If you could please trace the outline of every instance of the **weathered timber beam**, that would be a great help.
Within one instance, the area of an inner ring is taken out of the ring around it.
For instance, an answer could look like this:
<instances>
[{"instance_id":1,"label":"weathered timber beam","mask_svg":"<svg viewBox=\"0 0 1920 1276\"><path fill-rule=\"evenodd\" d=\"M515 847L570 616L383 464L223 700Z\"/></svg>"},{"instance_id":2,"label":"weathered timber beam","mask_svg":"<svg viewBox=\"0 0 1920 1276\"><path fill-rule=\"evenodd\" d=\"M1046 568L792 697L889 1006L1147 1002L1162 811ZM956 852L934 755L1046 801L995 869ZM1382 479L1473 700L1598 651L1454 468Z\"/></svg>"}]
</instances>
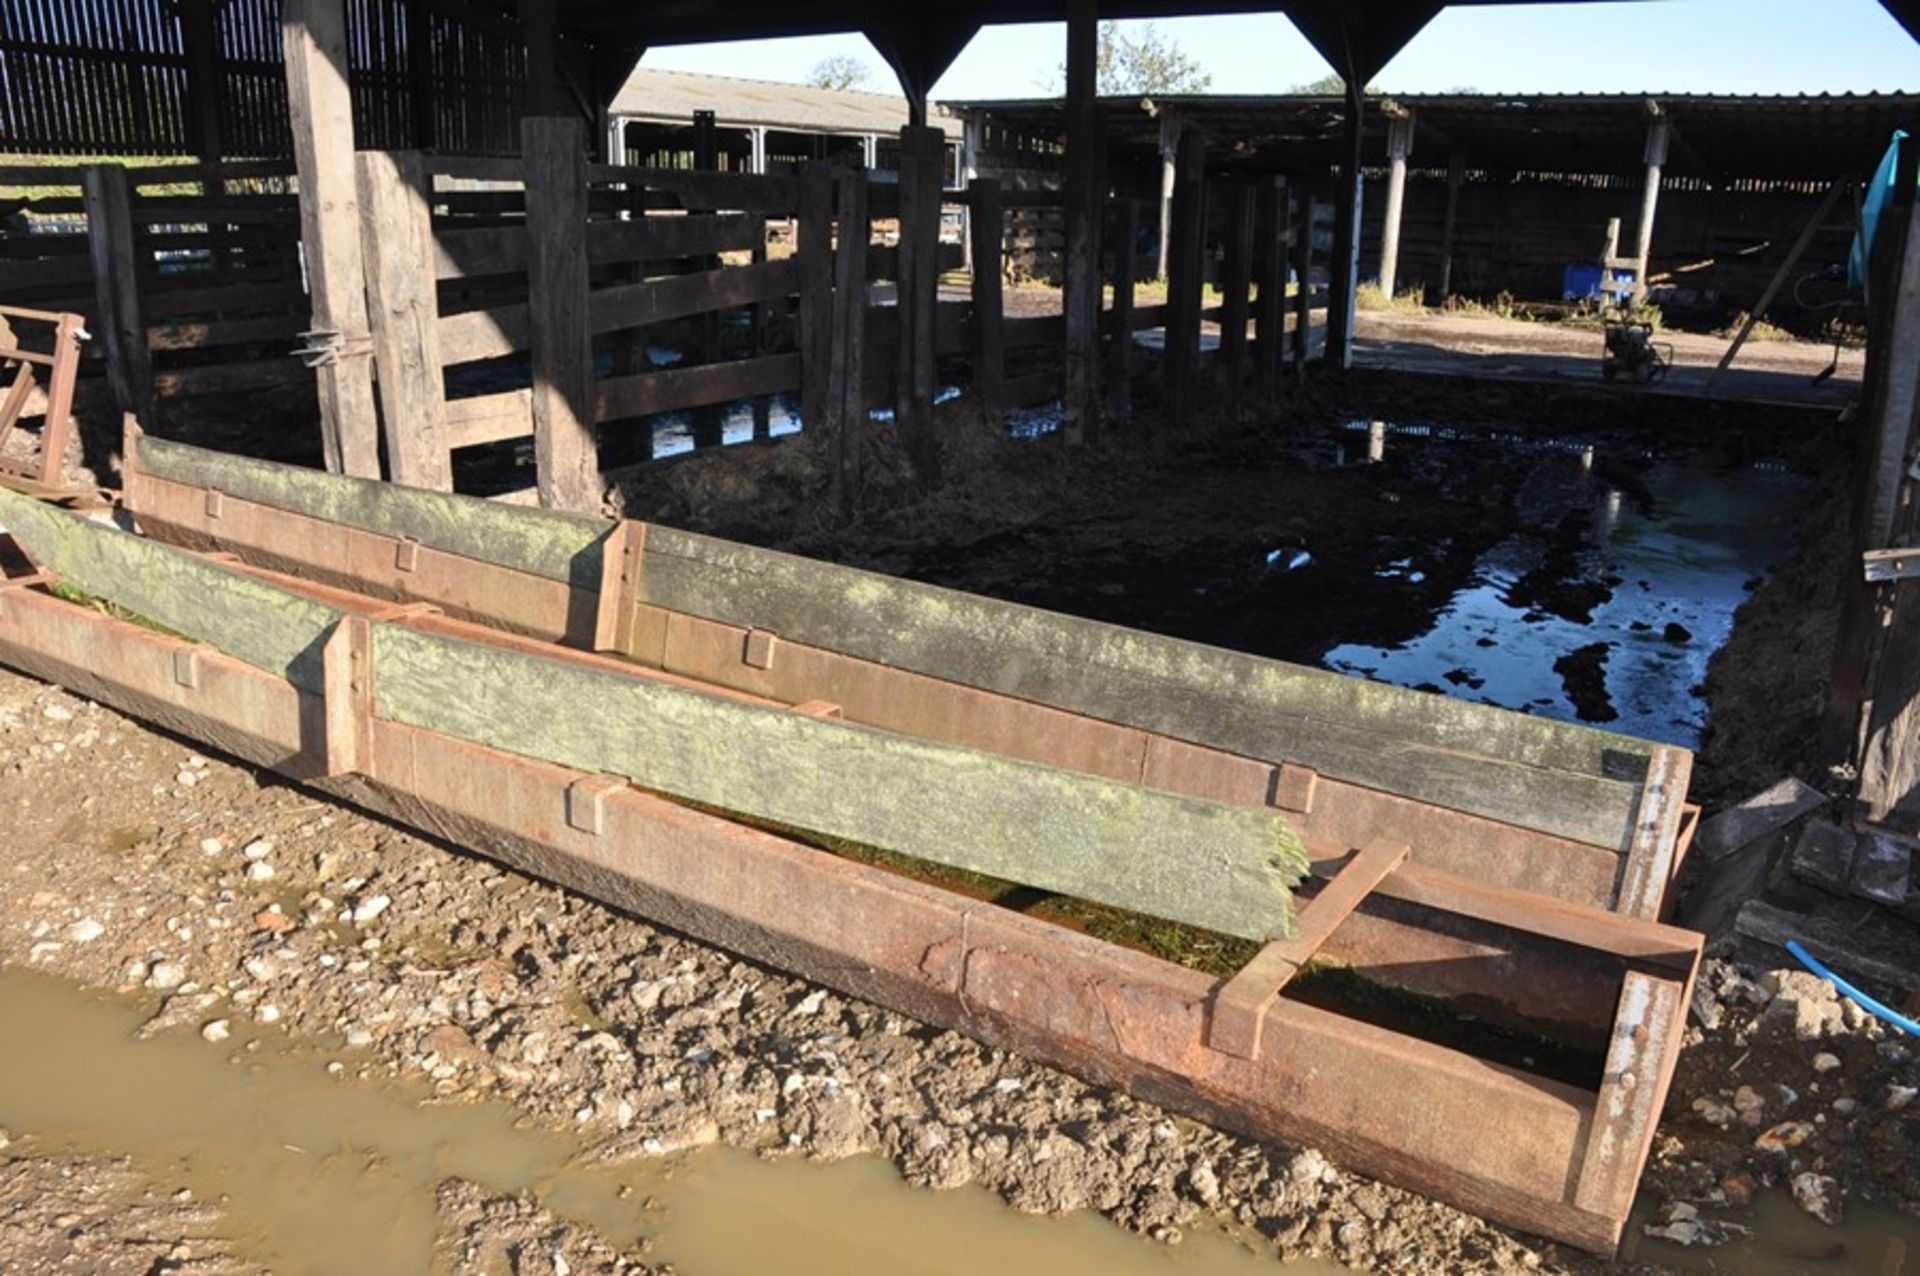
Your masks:
<instances>
[{"instance_id":1,"label":"weathered timber beam","mask_svg":"<svg viewBox=\"0 0 1920 1276\"><path fill-rule=\"evenodd\" d=\"M587 667L507 640L479 642L379 622L371 625L373 713L381 718L596 774L621 774L640 786L747 816L1247 938L1280 938L1292 930L1288 890L1306 869L1304 850L1278 814L1186 797L761 706L632 671ZM0 518L38 564L75 588L168 626L311 691L327 688L323 653L344 612L164 545L0 491Z\"/></svg>"},{"instance_id":2,"label":"weathered timber beam","mask_svg":"<svg viewBox=\"0 0 1920 1276\"><path fill-rule=\"evenodd\" d=\"M1293 761L1348 781L1626 853L1631 847L1653 746L1611 734L1472 705L656 527L647 538L647 603L713 620L769 629L786 638L1258 757ZM375 530L411 535L426 543L594 590L604 522L546 517L475 500L436 504L432 494L372 486L354 492L309 473L147 438L139 449L150 472Z\"/></svg>"},{"instance_id":3,"label":"weathered timber beam","mask_svg":"<svg viewBox=\"0 0 1920 1276\"><path fill-rule=\"evenodd\" d=\"M1299 844L1277 815L1187 798L780 710L760 708L632 677L581 669L552 659L388 626L375 626L373 662L377 711L382 718L592 773L624 775L639 785L739 814L1247 938L1281 936L1291 930L1287 890L1305 868Z\"/></svg>"}]
</instances>

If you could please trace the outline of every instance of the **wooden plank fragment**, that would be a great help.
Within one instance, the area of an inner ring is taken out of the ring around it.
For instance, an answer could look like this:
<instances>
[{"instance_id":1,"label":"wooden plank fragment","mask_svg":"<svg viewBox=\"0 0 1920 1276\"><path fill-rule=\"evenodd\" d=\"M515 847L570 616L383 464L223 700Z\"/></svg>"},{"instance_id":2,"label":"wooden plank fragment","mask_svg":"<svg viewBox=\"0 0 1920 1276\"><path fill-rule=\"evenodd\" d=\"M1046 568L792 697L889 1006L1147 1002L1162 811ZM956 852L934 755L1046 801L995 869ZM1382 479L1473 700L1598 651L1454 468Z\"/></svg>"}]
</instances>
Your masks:
<instances>
[{"instance_id":1,"label":"wooden plank fragment","mask_svg":"<svg viewBox=\"0 0 1920 1276\"><path fill-rule=\"evenodd\" d=\"M590 264L603 265L616 262L661 260L750 251L764 242L764 216L756 214L732 213L693 216L671 215L647 215L624 221L597 221L586 223L586 245Z\"/></svg>"},{"instance_id":2,"label":"wooden plank fragment","mask_svg":"<svg viewBox=\"0 0 1920 1276\"><path fill-rule=\"evenodd\" d=\"M788 297L798 292L802 283L798 258L670 276L598 290L589 299L590 326L596 335Z\"/></svg>"},{"instance_id":3,"label":"wooden plank fragment","mask_svg":"<svg viewBox=\"0 0 1920 1276\"><path fill-rule=\"evenodd\" d=\"M774 709L766 709L660 683L579 668L530 654L383 625L374 631L375 709L381 718L596 774L626 775L640 786L736 813L1244 937L1281 937L1291 932L1288 890L1305 870L1304 851L1277 815L1188 798Z\"/></svg>"},{"instance_id":4,"label":"wooden plank fragment","mask_svg":"<svg viewBox=\"0 0 1920 1276\"><path fill-rule=\"evenodd\" d=\"M447 445L454 449L532 436L533 430L532 401L530 389L524 388L487 395L451 400L445 404Z\"/></svg>"},{"instance_id":5,"label":"wooden plank fragment","mask_svg":"<svg viewBox=\"0 0 1920 1276\"><path fill-rule=\"evenodd\" d=\"M0 488L0 522L40 568L82 592L106 600L158 625L218 647L224 652L315 693L323 689L322 646L341 613L199 557L43 504L27 496Z\"/></svg>"},{"instance_id":6,"label":"wooden plank fragment","mask_svg":"<svg viewBox=\"0 0 1920 1276\"><path fill-rule=\"evenodd\" d=\"M725 404L744 398L799 389L801 378L801 357L797 352L687 367L674 367L630 376L601 380L595 394L593 416L596 423L652 415L686 408Z\"/></svg>"}]
</instances>

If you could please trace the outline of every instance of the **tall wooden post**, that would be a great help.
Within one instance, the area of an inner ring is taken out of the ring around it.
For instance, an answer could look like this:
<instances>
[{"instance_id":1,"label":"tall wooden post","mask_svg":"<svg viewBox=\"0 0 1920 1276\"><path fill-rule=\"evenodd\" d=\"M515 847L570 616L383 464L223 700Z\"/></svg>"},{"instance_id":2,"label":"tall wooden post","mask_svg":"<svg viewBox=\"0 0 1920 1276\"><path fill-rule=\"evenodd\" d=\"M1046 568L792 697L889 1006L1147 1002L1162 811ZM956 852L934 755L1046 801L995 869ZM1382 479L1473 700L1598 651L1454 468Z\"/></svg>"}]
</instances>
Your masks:
<instances>
[{"instance_id":1,"label":"tall wooden post","mask_svg":"<svg viewBox=\"0 0 1920 1276\"><path fill-rule=\"evenodd\" d=\"M968 224L971 260L972 338L971 359L975 397L982 415L997 426L1004 421L1007 406L1005 388L1005 327L1003 277L1004 216L1000 182L990 178L974 178L971 187L971 203Z\"/></svg>"},{"instance_id":2,"label":"tall wooden post","mask_svg":"<svg viewBox=\"0 0 1920 1276\"><path fill-rule=\"evenodd\" d=\"M1388 147L1389 171L1384 207L1379 280L1382 293L1389 299L1395 297L1398 279L1398 264L1408 162L1413 145L1414 116L1410 112L1392 117L1389 124Z\"/></svg>"},{"instance_id":3,"label":"tall wooden post","mask_svg":"<svg viewBox=\"0 0 1920 1276\"><path fill-rule=\"evenodd\" d=\"M1256 279L1255 332L1255 396L1264 407L1278 402L1284 358L1287 305L1286 284L1288 273L1288 192L1285 179L1270 177L1261 179L1256 186L1254 267Z\"/></svg>"},{"instance_id":4,"label":"tall wooden post","mask_svg":"<svg viewBox=\"0 0 1920 1276\"><path fill-rule=\"evenodd\" d=\"M1349 72L1346 81L1347 112L1344 127L1341 170L1335 202L1336 219L1328 312L1325 358L1330 365L1343 370L1351 367L1360 251L1360 229L1364 191L1363 161L1365 100L1363 85L1359 77Z\"/></svg>"},{"instance_id":5,"label":"tall wooden post","mask_svg":"<svg viewBox=\"0 0 1920 1276\"><path fill-rule=\"evenodd\" d=\"M1173 236L1173 208L1177 186L1179 149L1181 129L1178 118L1163 112L1160 117L1159 153L1161 164L1161 180L1158 206L1159 218L1158 250L1155 262L1155 277L1164 280L1169 278Z\"/></svg>"},{"instance_id":6,"label":"tall wooden post","mask_svg":"<svg viewBox=\"0 0 1920 1276\"><path fill-rule=\"evenodd\" d=\"M365 151L356 157L361 227L373 345L390 478L397 483L449 492L453 485L450 444L447 432L435 268L435 240L431 223L430 178L420 153Z\"/></svg>"},{"instance_id":7,"label":"tall wooden post","mask_svg":"<svg viewBox=\"0 0 1920 1276\"><path fill-rule=\"evenodd\" d=\"M1643 298L1648 290L1651 247L1663 168L1666 161L1670 134L1669 121L1663 114L1653 118L1649 125L1645 154L1646 170L1639 221L1636 232L1636 273L1635 298Z\"/></svg>"},{"instance_id":8,"label":"tall wooden post","mask_svg":"<svg viewBox=\"0 0 1920 1276\"><path fill-rule=\"evenodd\" d=\"M586 130L578 117L529 117L521 122L526 193L533 409L538 492L543 507L598 514L605 496L596 449L593 392L593 351L588 309L590 283L585 231L587 221Z\"/></svg>"},{"instance_id":9,"label":"tall wooden post","mask_svg":"<svg viewBox=\"0 0 1920 1276\"><path fill-rule=\"evenodd\" d=\"M899 181L898 312L900 327L896 396L896 423L920 482L932 484L939 478L939 455L932 422L936 359L935 330L944 136L938 129L910 125L902 129Z\"/></svg>"},{"instance_id":10,"label":"tall wooden post","mask_svg":"<svg viewBox=\"0 0 1920 1276\"><path fill-rule=\"evenodd\" d=\"M1221 375L1226 391L1226 408L1229 419L1237 423L1243 406L1252 269L1253 200L1251 187L1244 181L1235 181L1226 189L1224 225L1225 245L1222 286L1224 297L1221 322Z\"/></svg>"},{"instance_id":11,"label":"tall wooden post","mask_svg":"<svg viewBox=\"0 0 1920 1276\"><path fill-rule=\"evenodd\" d=\"M720 165L716 113L710 110L698 110L693 113L692 132L693 167L704 172L716 171ZM705 404L691 409L691 434L695 449L719 447L724 444L725 405ZM706 311L694 317L694 359L701 366L717 363L721 357L720 315L715 311ZM691 269L695 272L717 270L721 264L719 257L710 255L692 260ZM707 213L694 213L694 217L704 217Z\"/></svg>"},{"instance_id":12,"label":"tall wooden post","mask_svg":"<svg viewBox=\"0 0 1920 1276\"><path fill-rule=\"evenodd\" d=\"M840 218L838 243L834 255L832 358L826 421L830 461L828 505L839 518L850 518L857 509L867 420L864 365L865 330L868 301L868 250L871 238L868 210L868 175L864 169L842 170L835 185Z\"/></svg>"},{"instance_id":13,"label":"tall wooden post","mask_svg":"<svg viewBox=\"0 0 1920 1276\"><path fill-rule=\"evenodd\" d=\"M1452 295L1452 282L1454 263L1455 236L1459 200L1465 169L1463 157L1458 152L1450 154L1447 178L1447 191L1441 241L1438 293L1438 302L1443 303Z\"/></svg>"},{"instance_id":14,"label":"tall wooden post","mask_svg":"<svg viewBox=\"0 0 1920 1276\"><path fill-rule=\"evenodd\" d=\"M127 171L121 165L88 165L81 172L97 312L95 334L102 341L109 385L117 413L132 414L149 427L155 422L154 386L140 286L142 256L137 249Z\"/></svg>"},{"instance_id":15,"label":"tall wooden post","mask_svg":"<svg viewBox=\"0 0 1920 1276\"><path fill-rule=\"evenodd\" d=\"M1311 355L1311 319L1313 288L1314 243L1318 224L1317 206L1311 192L1303 187L1297 199L1294 240L1294 272L1296 276L1296 290L1293 301L1294 320L1291 338L1294 378L1297 385L1304 385L1307 365Z\"/></svg>"},{"instance_id":16,"label":"tall wooden post","mask_svg":"<svg viewBox=\"0 0 1920 1276\"><path fill-rule=\"evenodd\" d=\"M803 426L808 429L825 428L833 352L833 291L834 283L833 226L834 172L826 160L811 160L801 166L798 181L798 255L800 275L798 307L799 347L802 362L801 411Z\"/></svg>"},{"instance_id":17,"label":"tall wooden post","mask_svg":"<svg viewBox=\"0 0 1920 1276\"><path fill-rule=\"evenodd\" d=\"M1068 445L1082 445L1098 428L1099 337L1102 200L1101 170L1105 141L1098 104L1098 0L1070 0L1067 25L1064 319L1064 401L1063 438Z\"/></svg>"},{"instance_id":18,"label":"tall wooden post","mask_svg":"<svg viewBox=\"0 0 1920 1276\"><path fill-rule=\"evenodd\" d=\"M324 453L329 470L359 477L381 477L354 165L354 137L345 40L344 0L285 0L282 17L293 145L299 189L302 242L312 308L313 346L319 350L316 379Z\"/></svg>"},{"instance_id":19,"label":"tall wooden post","mask_svg":"<svg viewBox=\"0 0 1920 1276\"><path fill-rule=\"evenodd\" d=\"M1116 203L1112 246L1114 303L1111 311L1109 359L1106 375L1107 407L1110 419L1117 423L1128 423L1132 417L1132 380L1134 312L1134 297L1139 267L1138 241L1141 228L1142 207L1139 199L1125 199Z\"/></svg>"},{"instance_id":20,"label":"tall wooden post","mask_svg":"<svg viewBox=\"0 0 1920 1276\"><path fill-rule=\"evenodd\" d=\"M1183 425L1192 406L1193 381L1198 362L1204 282L1205 198L1205 138L1196 131L1185 132L1180 140L1178 180L1173 207L1174 226L1168 290L1164 375L1168 425Z\"/></svg>"}]
</instances>

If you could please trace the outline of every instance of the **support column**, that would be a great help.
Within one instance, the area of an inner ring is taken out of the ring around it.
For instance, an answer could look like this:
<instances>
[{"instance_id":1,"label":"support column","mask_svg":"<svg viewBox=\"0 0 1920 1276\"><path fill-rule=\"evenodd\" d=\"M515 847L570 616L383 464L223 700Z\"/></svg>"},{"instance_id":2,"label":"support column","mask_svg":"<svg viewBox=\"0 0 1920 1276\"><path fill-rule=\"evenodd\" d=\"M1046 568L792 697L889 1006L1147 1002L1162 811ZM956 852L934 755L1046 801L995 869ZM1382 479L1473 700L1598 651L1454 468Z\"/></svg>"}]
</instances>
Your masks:
<instances>
[{"instance_id":1,"label":"support column","mask_svg":"<svg viewBox=\"0 0 1920 1276\"><path fill-rule=\"evenodd\" d=\"M1645 155L1646 173L1636 239L1636 274L1635 299L1643 299L1648 290L1650 254L1663 166L1666 162L1670 133L1669 123L1665 115L1656 115L1649 125Z\"/></svg>"},{"instance_id":2,"label":"support column","mask_svg":"<svg viewBox=\"0 0 1920 1276\"><path fill-rule=\"evenodd\" d=\"M1174 430L1184 425L1193 403L1193 385L1199 354L1204 278L1204 244L1206 219L1205 138L1197 132L1187 132L1181 137L1168 284L1164 352L1166 425Z\"/></svg>"},{"instance_id":3,"label":"support column","mask_svg":"<svg viewBox=\"0 0 1920 1276\"><path fill-rule=\"evenodd\" d=\"M1346 82L1347 110L1342 151L1342 171L1337 183L1335 238L1331 274L1325 359L1331 366L1343 370L1352 367L1355 297L1359 273L1360 225L1363 197L1364 92L1362 79L1349 72Z\"/></svg>"},{"instance_id":4,"label":"support column","mask_svg":"<svg viewBox=\"0 0 1920 1276\"><path fill-rule=\"evenodd\" d=\"M1179 149L1181 130L1178 120L1164 113L1160 119L1160 134L1161 180L1159 204L1159 228L1158 253L1155 263L1155 276L1162 280L1168 279L1173 233L1173 207L1177 182Z\"/></svg>"},{"instance_id":5,"label":"support column","mask_svg":"<svg viewBox=\"0 0 1920 1276\"><path fill-rule=\"evenodd\" d=\"M528 269L533 409L538 492L542 507L599 515L605 494L596 449L592 336L588 308L590 282L585 237L588 209L584 123L578 118L529 117L521 122L527 207Z\"/></svg>"},{"instance_id":6,"label":"support column","mask_svg":"<svg viewBox=\"0 0 1920 1276\"><path fill-rule=\"evenodd\" d=\"M1257 295L1254 317L1255 336L1254 353L1256 398L1263 407L1270 408L1278 401L1284 360L1287 305L1286 284L1288 274L1289 194L1284 178L1264 177L1256 183L1254 267Z\"/></svg>"},{"instance_id":7,"label":"support column","mask_svg":"<svg viewBox=\"0 0 1920 1276\"><path fill-rule=\"evenodd\" d=\"M982 415L998 429L1005 421L1005 327L1002 254L1004 227L1002 192L998 180L976 177L971 184L972 199L969 224L972 299L971 358L975 396Z\"/></svg>"},{"instance_id":8,"label":"support column","mask_svg":"<svg viewBox=\"0 0 1920 1276\"><path fill-rule=\"evenodd\" d=\"M147 428L155 424L154 385L140 290L140 258L131 211L130 186L125 167L117 165L89 165L82 169L82 185L95 292L94 333L102 342L109 388L117 414L133 414Z\"/></svg>"},{"instance_id":9,"label":"support column","mask_svg":"<svg viewBox=\"0 0 1920 1276\"><path fill-rule=\"evenodd\" d=\"M360 477L381 477L354 163L354 141L343 0L285 0L282 17L293 145L299 189L302 246L311 297L313 345L328 351L315 371L323 447L329 471Z\"/></svg>"},{"instance_id":10,"label":"support column","mask_svg":"<svg viewBox=\"0 0 1920 1276\"><path fill-rule=\"evenodd\" d=\"M1071 446L1083 444L1098 428L1098 322L1101 309L1100 242L1102 191L1099 178L1104 140L1097 99L1098 27L1097 0L1070 0L1067 43L1064 316L1064 441Z\"/></svg>"},{"instance_id":11,"label":"support column","mask_svg":"<svg viewBox=\"0 0 1920 1276\"><path fill-rule=\"evenodd\" d=\"M716 114L709 110L698 110L693 113L692 128L693 167L705 173L718 170L719 158ZM691 409L691 435L695 449L717 448L724 444L725 405L707 404ZM693 323L694 359L701 365L713 365L721 359L720 317L717 311L707 311L694 316ZM681 269L703 272L718 269L721 263L718 257L709 255L680 263ZM711 217L711 213L694 213L694 217Z\"/></svg>"},{"instance_id":12,"label":"support column","mask_svg":"<svg viewBox=\"0 0 1920 1276\"><path fill-rule=\"evenodd\" d=\"M1450 154L1447 181L1447 193L1441 243L1441 253L1438 288L1438 301L1443 304L1452 294L1455 236L1460 191L1464 180L1464 160L1458 153Z\"/></svg>"},{"instance_id":13,"label":"support column","mask_svg":"<svg viewBox=\"0 0 1920 1276\"><path fill-rule=\"evenodd\" d=\"M1390 123L1388 142L1389 173L1385 201L1379 280L1382 292L1390 300L1396 295L1398 259L1408 161L1413 144L1414 118L1411 112L1393 117Z\"/></svg>"},{"instance_id":14,"label":"support column","mask_svg":"<svg viewBox=\"0 0 1920 1276\"><path fill-rule=\"evenodd\" d=\"M750 147L749 167L752 174L763 175L767 173L768 158L767 151L767 127L759 126L749 129Z\"/></svg>"},{"instance_id":15,"label":"support column","mask_svg":"<svg viewBox=\"0 0 1920 1276\"><path fill-rule=\"evenodd\" d=\"M357 156L363 249L389 471L392 482L439 491L453 491L453 476L444 397L444 372L438 335L440 318L435 285L435 240L431 222L431 180L420 152L364 151Z\"/></svg>"},{"instance_id":16,"label":"support column","mask_svg":"<svg viewBox=\"0 0 1920 1276\"><path fill-rule=\"evenodd\" d=\"M1220 284L1223 294L1219 375L1225 386L1225 408L1229 420L1238 423L1243 405L1252 279L1252 246L1254 202L1252 189L1245 181L1234 181L1225 189L1223 228L1225 253Z\"/></svg>"},{"instance_id":17,"label":"support column","mask_svg":"<svg viewBox=\"0 0 1920 1276\"><path fill-rule=\"evenodd\" d=\"M932 484L939 477L939 455L931 421L935 387L939 236L944 136L938 129L910 126L902 129L899 180L898 303L899 338L896 393L896 424L920 482Z\"/></svg>"}]
</instances>

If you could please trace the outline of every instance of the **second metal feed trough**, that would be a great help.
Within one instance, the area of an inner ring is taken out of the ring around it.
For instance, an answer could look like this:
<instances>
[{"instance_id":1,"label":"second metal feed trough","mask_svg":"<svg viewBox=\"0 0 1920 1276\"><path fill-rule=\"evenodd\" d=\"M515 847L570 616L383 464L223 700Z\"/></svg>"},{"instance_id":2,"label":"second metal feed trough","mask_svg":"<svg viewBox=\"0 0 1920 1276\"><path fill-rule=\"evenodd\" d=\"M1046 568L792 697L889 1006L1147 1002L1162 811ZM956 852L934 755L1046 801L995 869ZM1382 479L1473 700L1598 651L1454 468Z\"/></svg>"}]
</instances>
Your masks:
<instances>
[{"instance_id":1,"label":"second metal feed trough","mask_svg":"<svg viewBox=\"0 0 1920 1276\"><path fill-rule=\"evenodd\" d=\"M653 527L607 523L324 475L135 437L129 441L126 503L144 538L15 498L0 504L0 518L42 571L185 635L138 628L25 586L0 600L0 659L476 849L727 947L1250 1134L1323 1146L1350 1166L1520 1227L1605 1252L1617 1243L1675 1062L1700 939L1656 922L1682 847L1688 753ZM1265 943L1227 980L743 823L723 813L981 872ZM1586 1074L1552 1079L1281 994L1309 959L1591 1052ZM1303 844L1312 873L1294 926L1285 892Z\"/></svg>"}]
</instances>

